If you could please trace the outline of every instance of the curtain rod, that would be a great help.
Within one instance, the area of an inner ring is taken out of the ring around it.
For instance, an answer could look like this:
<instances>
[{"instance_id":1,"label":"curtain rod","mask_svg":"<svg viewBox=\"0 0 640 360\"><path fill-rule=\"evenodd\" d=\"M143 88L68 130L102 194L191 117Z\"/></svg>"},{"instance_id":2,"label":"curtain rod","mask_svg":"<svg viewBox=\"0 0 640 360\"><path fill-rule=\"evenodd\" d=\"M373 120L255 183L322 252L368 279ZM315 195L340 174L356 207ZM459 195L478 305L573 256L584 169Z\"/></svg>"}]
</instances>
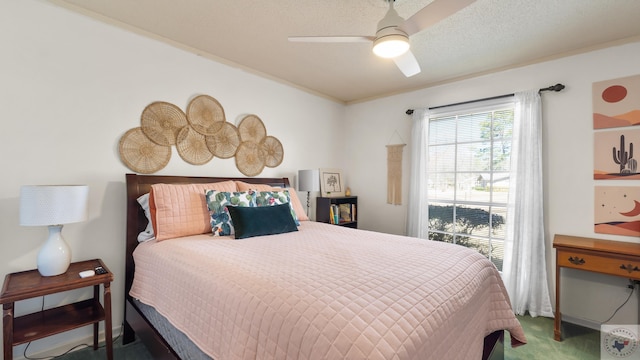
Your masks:
<instances>
[{"instance_id":1,"label":"curtain rod","mask_svg":"<svg viewBox=\"0 0 640 360\"><path fill-rule=\"evenodd\" d=\"M514 96L516 94L512 93L508 94L485 98L467 101L456 103L445 105L430 107L429 110L431 110L448 107L478 102L503 98ZM547 91L551 91L558 92L564 89L566 87L562 84L558 83L558 84L554 85L544 88L539 89L539 92ZM408 115L412 115L415 109L409 109L404 112Z\"/></svg>"}]
</instances>

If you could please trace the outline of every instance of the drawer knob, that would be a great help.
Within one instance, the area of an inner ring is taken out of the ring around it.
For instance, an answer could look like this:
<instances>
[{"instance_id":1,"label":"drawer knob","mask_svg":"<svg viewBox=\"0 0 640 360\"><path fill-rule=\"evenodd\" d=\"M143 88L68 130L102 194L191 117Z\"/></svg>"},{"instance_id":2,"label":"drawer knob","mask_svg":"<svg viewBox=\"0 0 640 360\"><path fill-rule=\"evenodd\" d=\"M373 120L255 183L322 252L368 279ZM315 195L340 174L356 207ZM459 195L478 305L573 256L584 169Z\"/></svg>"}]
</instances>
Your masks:
<instances>
[{"instance_id":1,"label":"drawer knob","mask_svg":"<svg viewBox=\"0 0 640 360\"><path fill-rule=\"evenodd\" d=\"M575 265L582 265L586 262L585 261L583 258L573 257L569 257L569 262Z\"/></svg>"},{"instance_id":2,"label":"drawer knob","mask_svg":"<svg viewBox=\"0 0 640 360\"><path fill-rule=\"evenodd\" d=\"M624 265L623 263L620 267L620 269L628 271L630 273L632 273L634 271L640 271L640 267L639 269L638 266L634 266L630 264Z\"/></svg>"}]
</instances>

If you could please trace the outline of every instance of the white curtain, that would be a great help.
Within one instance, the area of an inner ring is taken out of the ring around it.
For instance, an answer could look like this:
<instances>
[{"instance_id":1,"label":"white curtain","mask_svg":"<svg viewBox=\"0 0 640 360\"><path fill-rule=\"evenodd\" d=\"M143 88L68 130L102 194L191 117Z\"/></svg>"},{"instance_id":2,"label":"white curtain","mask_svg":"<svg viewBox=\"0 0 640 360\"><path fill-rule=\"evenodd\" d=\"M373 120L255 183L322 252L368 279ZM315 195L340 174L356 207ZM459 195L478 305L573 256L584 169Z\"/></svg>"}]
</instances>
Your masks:
<instances>
[{"instance_id":1,"label":"white curtain","mask_svg":"<svg viewBox=\"0 0 640 360\"><path fill-rule=\"evenodd\" d=\"M511 300L515 314L523 315L528 311L531 316L553 316L548 286L545 257L545 233L543 215L542 135L541 99L537 89L515 94L515 108L511 160L510 183L503 269L503 279Z\"/></svg>"},{"instance_id":2,"label":"white curtain","mask_svg":"<svg viewBox=\"0 0 640 360\"><path fill-rule=\"evenodd\" d=\"M428 221L428 207L422 206L426 198L428 181L427 174L427 165L428 155L426 151L428 143L429 115L428 109L425 108L421 109L415 109L412 116L412 133L410 154L411 158L410 171L409 197L408 204L407 235L427 239L428 237L427 227Z\"/></svg>"}]
</instances>

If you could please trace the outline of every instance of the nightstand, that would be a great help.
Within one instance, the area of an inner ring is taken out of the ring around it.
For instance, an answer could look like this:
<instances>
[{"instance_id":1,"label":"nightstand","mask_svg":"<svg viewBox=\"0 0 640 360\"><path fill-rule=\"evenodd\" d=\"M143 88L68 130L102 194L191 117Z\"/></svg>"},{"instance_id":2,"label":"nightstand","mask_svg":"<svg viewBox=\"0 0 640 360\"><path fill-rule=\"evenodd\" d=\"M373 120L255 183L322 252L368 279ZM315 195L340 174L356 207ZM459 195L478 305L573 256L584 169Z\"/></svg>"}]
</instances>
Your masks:
<instances>
[{"instance_id":1,"label":"nightstand","mask_svg":"<svg viewBox=\"0 0 640 360\"><path fill-rule=\"evenodd\" d=\"M64 274L48 277L41 276L37 270L19 272L6 275L0 298L0 304L3 304L3 334L4 360L11 360L13 355L13 346L22 344L84 326L93 324L94 329L93 344L94 351L98 348L98 326L100 321L105 321L105 340L108 360L113 360L111 303L110 284L113 280L113 275L99 258L98 259L72 263L69 268ZM93 298L86 300L14 318L14 302L80 288L94 286ZM104 274L83 278L79 276L79 272L93 269L100 265L108 271ZM99 288L102 283L104 290L102 307L99 297Z\"/></svg>"}]
</instances>

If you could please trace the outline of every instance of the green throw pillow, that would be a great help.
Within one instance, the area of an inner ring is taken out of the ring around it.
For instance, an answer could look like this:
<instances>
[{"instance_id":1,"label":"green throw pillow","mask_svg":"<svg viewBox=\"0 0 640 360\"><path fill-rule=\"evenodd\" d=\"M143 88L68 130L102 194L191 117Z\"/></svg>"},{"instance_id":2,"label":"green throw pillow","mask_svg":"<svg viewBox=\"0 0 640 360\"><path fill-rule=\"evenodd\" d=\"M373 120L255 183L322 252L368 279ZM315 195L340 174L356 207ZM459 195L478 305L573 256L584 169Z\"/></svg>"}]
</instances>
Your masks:
<instances>
[{"instance_id":1,"label":"green throw pillow","mask_svg":"<svg viewBox=\"0 0 640 360\"><path fill-rule=\"evenodd\" d=\"M258 207L248 207L226 206L232 220L236 239L240 239L258 236L278 234L298 231L297 227L291 215L289 203L279 205Z\"/></svg>"}]
</instances>

